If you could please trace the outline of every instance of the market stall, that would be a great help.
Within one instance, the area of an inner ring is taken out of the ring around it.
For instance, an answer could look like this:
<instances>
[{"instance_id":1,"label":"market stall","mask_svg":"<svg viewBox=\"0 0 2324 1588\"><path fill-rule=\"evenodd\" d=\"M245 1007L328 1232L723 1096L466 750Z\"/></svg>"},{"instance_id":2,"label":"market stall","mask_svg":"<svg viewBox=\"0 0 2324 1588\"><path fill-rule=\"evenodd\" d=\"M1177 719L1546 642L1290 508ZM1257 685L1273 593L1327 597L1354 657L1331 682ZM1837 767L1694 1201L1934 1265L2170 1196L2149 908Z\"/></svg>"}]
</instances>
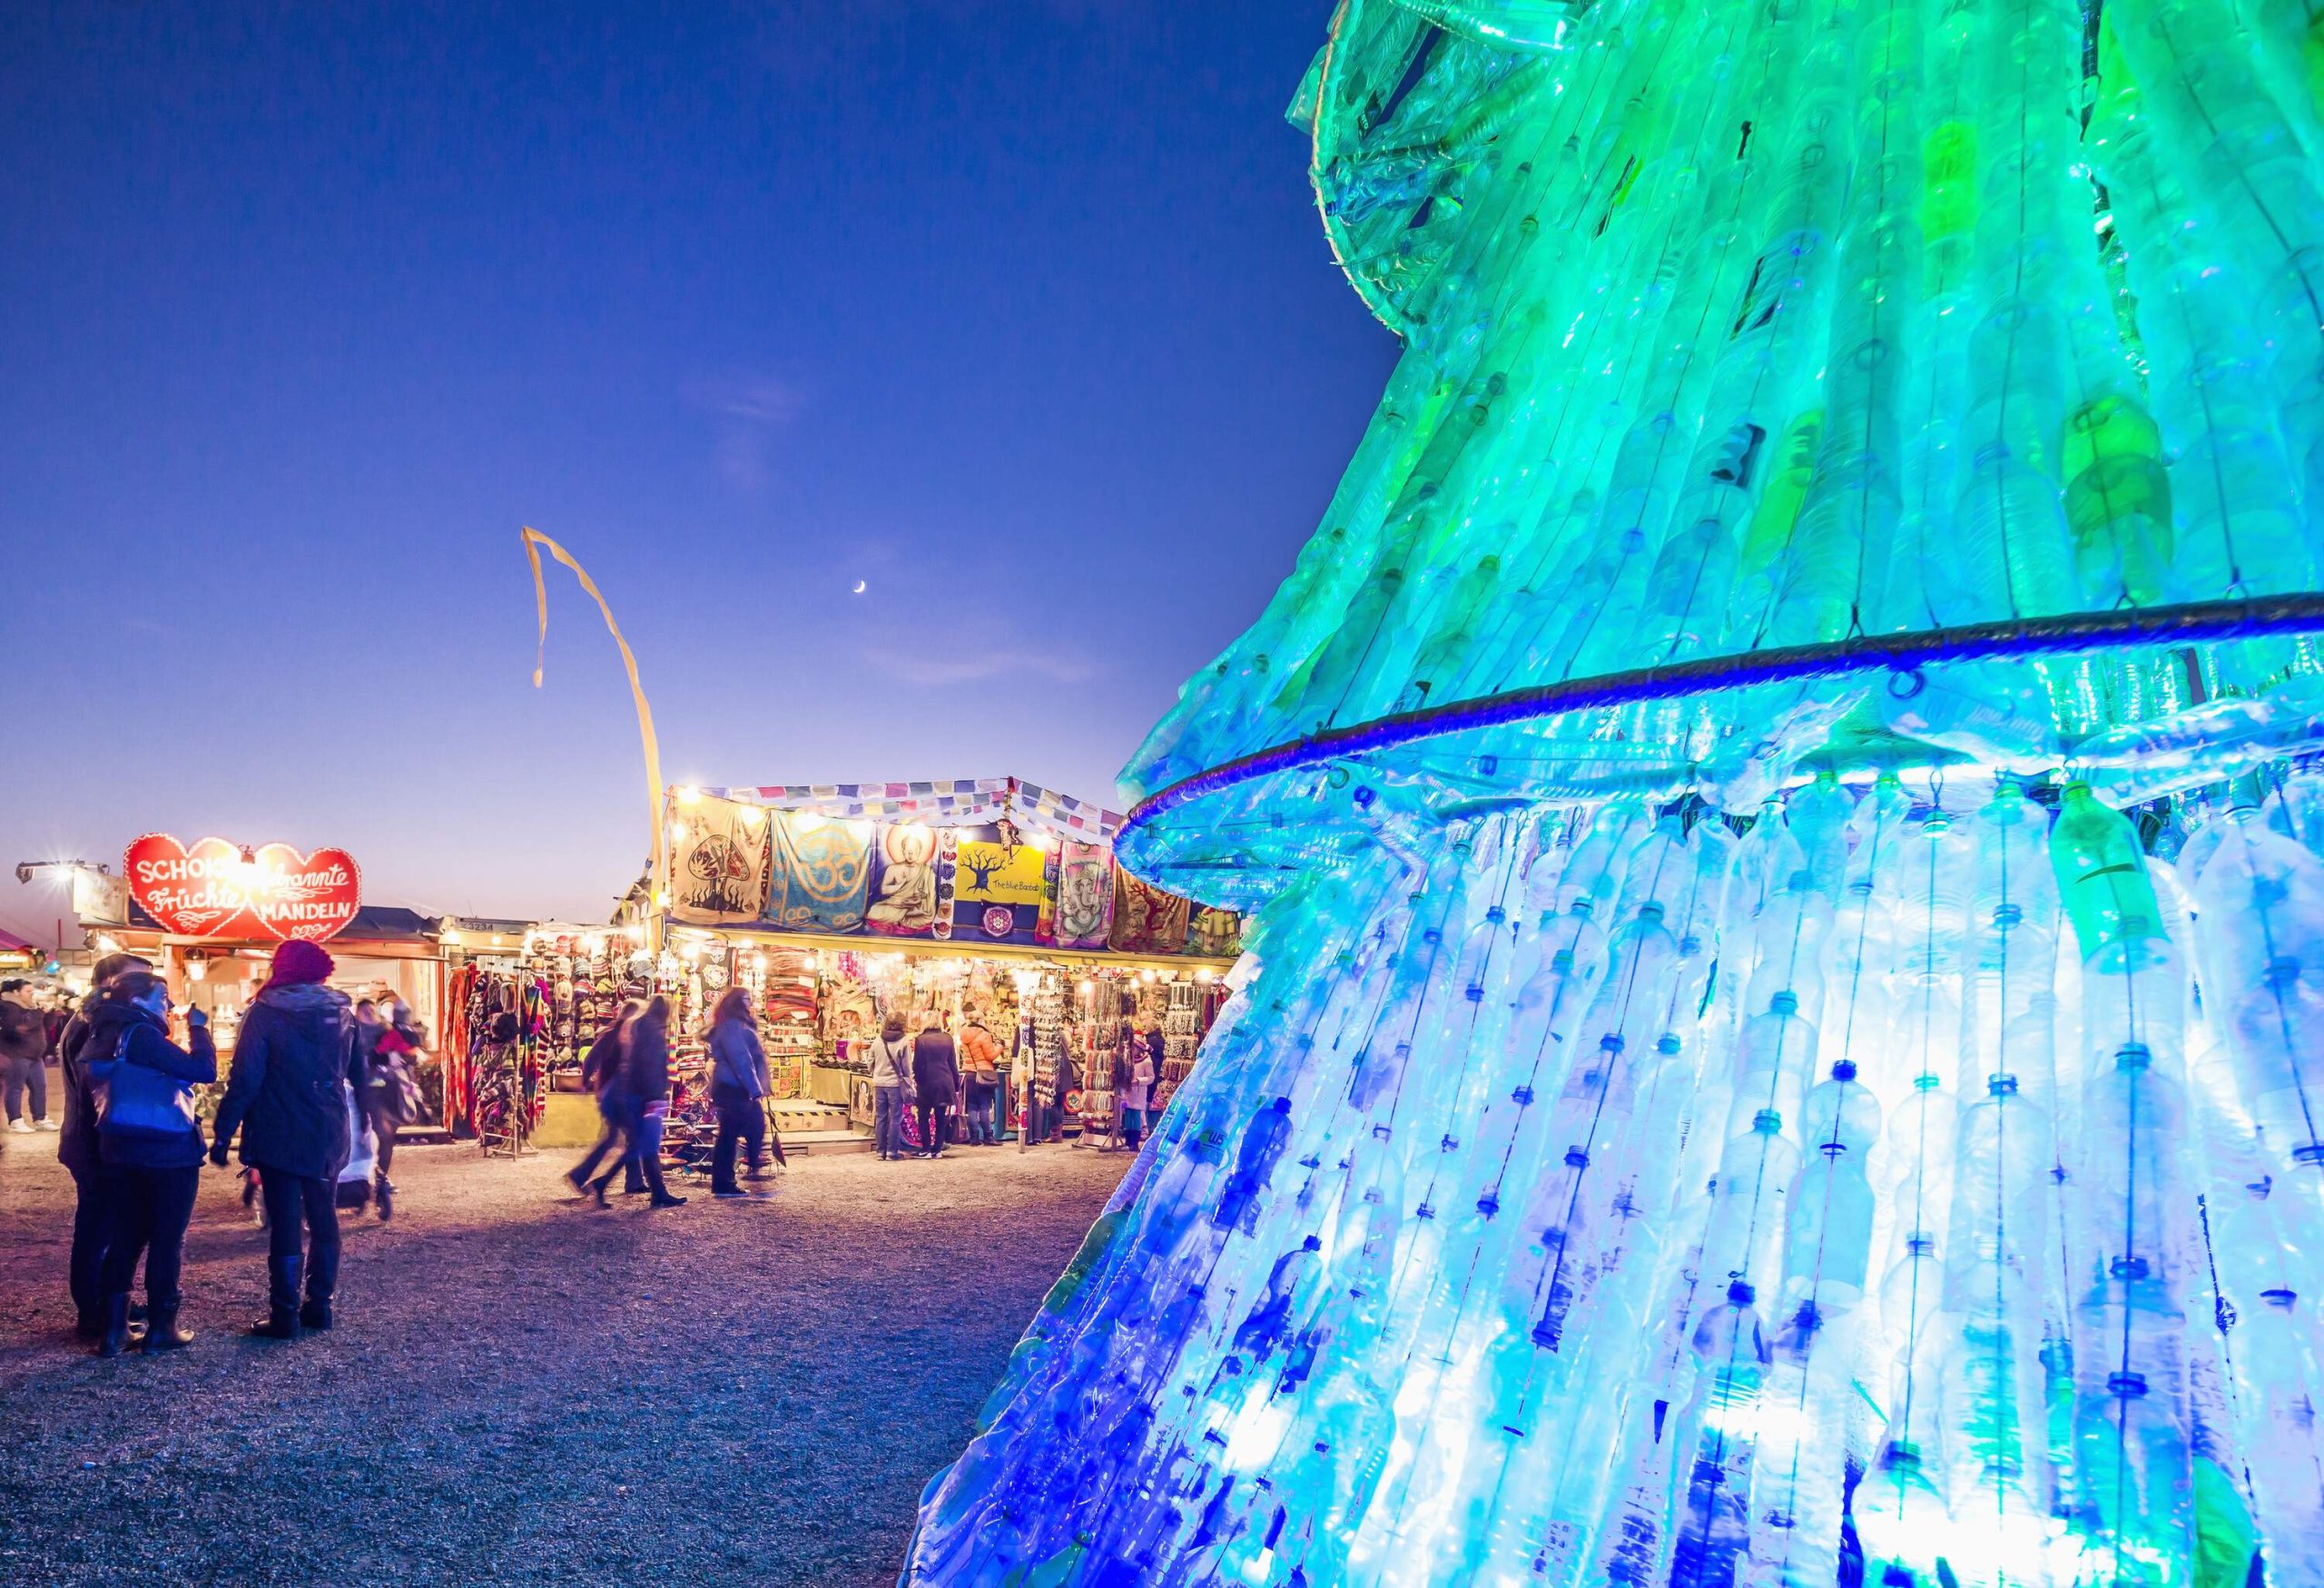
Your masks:
<instances>
[{"instance_id":1,"label":"market stall","mask_svg":"<svg viewBox=\"0 0 2324 1588\"><path fill-rule=\"evenodd\" d=\"M643 931L564 922L448 919L443 937L452 961L446 1045L447 1088L453 1113L491 1149L577 1145L594 1137L598 1124L594 1100L579 1095L579 1060L627 999L644 999L651 992L651 958L643 952Z\"/></svg>"},{"instance_id":2,"label":"market stall","mask_svg":"<svg viewBox=\"0 0 2324 1588\"><path fill-rule=\"evenodd\" d=\"M169 980L175 1001L195 1002L208 1012L221 1047L228 1047L277 947L292 938L327 943L335 963L331 983L354 998L399 998L424 1027L438 1029L445 1008L446 962L434 919L406 908L363 903L357 863L342 850L325 848L305 855L281 843L254 847L212 837L187 845L165 834L147 834L130 844L123 858L125 890L79 920L97 952L130 951L146 958Z\"/></svg>"},{"instance_id":3,"label":"market stall","mask_svg":"<svg viewBox=\"0 0 2324 1588\"><path fill-rule=\"evenodd\" d=\"M973 1021L992 1035L1009 1063L1005 1126L1019 1129L1029 1100L1061 1097L1055 1123L1071 1132L1112 1116L1114 1059L1126 1021L1162 1034L1157 1105L1191 1068L1196 1049L1226 993L1221 978L1239 951L1239 920L1148 886L1112 862L1117 814L1018 779L999 778L960 782L670 790L667 804L669 867L651 895L662 931L652 981L678 1006L675 1029L692 1037L711 1003L731 984L749 987L761 1011L779 1105L804 1125L867 1127L871 1113L864 1047L891 1014L914 1030L931 1011L957 1035ZM677 1050L682 1081L693 1050L684 1041Z\"/></svg>"}]
</instances>

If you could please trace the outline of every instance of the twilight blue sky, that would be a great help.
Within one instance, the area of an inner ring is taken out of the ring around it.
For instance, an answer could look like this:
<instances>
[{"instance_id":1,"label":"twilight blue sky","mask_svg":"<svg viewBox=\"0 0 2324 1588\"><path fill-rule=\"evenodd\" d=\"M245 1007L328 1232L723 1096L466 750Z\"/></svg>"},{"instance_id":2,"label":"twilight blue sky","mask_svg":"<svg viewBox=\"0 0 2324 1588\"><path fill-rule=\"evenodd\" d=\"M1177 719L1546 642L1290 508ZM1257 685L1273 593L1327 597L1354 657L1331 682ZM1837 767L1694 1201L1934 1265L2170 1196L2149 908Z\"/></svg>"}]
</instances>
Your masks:
<instances>
[{"instance_id":1,"label":"twilight blue sky","mask_svg":"<svg viewBox=\"0 0 2324 1588\"><path fill-rule=\"evenodd\" d=\"M112 860L141 831L345 845L365 865L367 898L468 911L599 918L644 852L644 787L618 657L571 576L555 570L547 688L530 689L535 620L518 526L558 537L603 585L640 657L671 778L708 783L1019 774L1096 798L1179 682L1253 616L1314 524L1396 351L1332 266L1305 182L1305 144L1281 115L1329 15L1324 0L694 0L686 5L33 0L0 11L0 632L12 681L0 773L0 863L55 853ZM45 932L52 899L0 873L0 922Z\"/></svg>"}]
</instances>

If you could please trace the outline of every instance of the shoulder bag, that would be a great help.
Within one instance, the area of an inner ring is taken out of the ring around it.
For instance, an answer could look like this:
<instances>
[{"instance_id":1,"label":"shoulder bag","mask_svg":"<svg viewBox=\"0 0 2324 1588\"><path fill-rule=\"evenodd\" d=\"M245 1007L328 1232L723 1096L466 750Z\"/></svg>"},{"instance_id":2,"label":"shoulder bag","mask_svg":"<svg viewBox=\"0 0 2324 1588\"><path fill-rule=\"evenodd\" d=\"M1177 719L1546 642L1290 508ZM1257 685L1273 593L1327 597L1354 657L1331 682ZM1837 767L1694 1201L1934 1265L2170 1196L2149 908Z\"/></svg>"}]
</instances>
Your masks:
<instances>
[{"instance_id":1,"label":"shoulder bag","mask_svg":"<svg viewBox=\"0 0 2324 1588\"><path fill-rule=\"evenodd\" d=\"M112 1058L87 1064L87 1073L94 1090L98 1132L103 1136L159 1139L182 1138L197 1128L191 1084L155 1069L131 1061L125 1055L135 1027L123 1031Z\"/></svg>"}]
</instances>

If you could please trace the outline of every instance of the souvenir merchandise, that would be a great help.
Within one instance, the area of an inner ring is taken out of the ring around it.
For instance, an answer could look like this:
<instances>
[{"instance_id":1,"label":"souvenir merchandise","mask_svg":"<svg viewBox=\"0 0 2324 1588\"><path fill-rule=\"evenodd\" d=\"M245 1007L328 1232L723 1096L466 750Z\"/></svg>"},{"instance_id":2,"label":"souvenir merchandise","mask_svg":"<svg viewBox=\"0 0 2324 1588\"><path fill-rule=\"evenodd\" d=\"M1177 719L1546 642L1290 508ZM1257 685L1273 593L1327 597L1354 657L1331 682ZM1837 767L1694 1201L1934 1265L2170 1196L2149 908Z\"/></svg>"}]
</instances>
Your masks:
<instances>
[{"instance_id":1,"label":"souvenir merchandise","mask_svg":"<svg viewBox=\"0 0 2324 1588\"><path fill-rule=\"evenodd\" d=\"M783 930L848 932L863 925L872 873L872 847L875 834L874 824L860 820L832 820L809 813L770 812L768 823L774 835L774 863L763 918L771 925Z\"/></svg>"},{"instance_id":2,"label":"souvenir merchandise","mask_svg":"<svg viewBox=\"0 0 2324 1588\"><path fill-rule=\"evenodd\" d=\"M1118 864L1114 873L1114 899L1108 942L1110 949L1124 953L1177 953L1186 950L1191 902L1186 898L1157 889Z\"/></svg>"},{"instance_id":3,"label":"souvenir merchandise","mask_svg":"<svg viewBox=\"0 0 2324 1588\"><path fill-rule=\"evenodd\" d=\"M951 940L1031 943L1038 940L1042 908L1051 880L1047 850L1029 842L1013 824L1005 822L984 827L941 830L940 853L951 883Z\"/></svg>"},{"instance_id":4,"label":"souvenir merchandise","mask_svg":"<svg viewBox=\"0 0 2324 1588\"><path fill-rule=\"evenodd\" d=\"M815 956L807 951L779 949L752 952L740 979L753 991L761 1022L761 1035L768 1060L772 1098L789 1101L807 1095L807 1069L818 1050L817 1022L818 1008Z\"/></svg>"},{"instance_id":5,"label":"souvenir merchandise","mask_svg":"<svg viewBox=\"0 0 2324 1588\"><path fill-rule=\"evenodd\" d=\"M934 934L943 900L940 898L938 870L939 840L936 830L916 824L880 825L872 850L869 903L865 910L864 930L881 936L922 937Z\"/></svg>"},{"instance_id":6,"label":"souvenir merchandise","mask_svg":"<svg viewBox=\"0 0 2324 1588\"><path fill-rule=\"evenodd\" d=\"M1039 933L1040 940L1065 949L1103 949L1107 944L1113 904L1112 856L1108 846L1069 840L1060 841L1046 858L1050 879Z\"/></svg>"},{"instance_id":7,"label":"souvenir merchandise","mask_svg":"<svg viewBox=\"0 0 2324 1588\"><path fill-rule=\"evenodd\" d=\"M1187 980L1168 983L1162 1010L1164 1054L1151 1095L1153 1109L1158 1112L1193 1070L1203 1032L1208 1029L1212 1012L1204 1009L1214 985Z\"/></svg>"},{"instance_id":8,"label":"souvenir merchandise","mask_svg":"<svg viewBox=\"0 0 2324 1588\"><path fill-rule=\"evenodd\" d=\"M1189 912L1186 948L1187 952L1217 958L1233 959L1241 952L1241 918L1234 912L1196 903Z\"/></svg>"},{"instance_id":9,"label":"souvenir merchandise","mask_svg":"<svg viewBox=\"0 0 2324 1588\"><path fill-rule=\"evenodd\" d=\"M671 820L669 909L672 919L692 924L713 925L758 919L768 898L770 838L765 812L754 805L705 798L676 809Z\"/></svg>"},{"instance_id":10,"label":"souvenir merchandise","mask_svg":"<svg viewBox=\"0 0 2324 1588\"><path fill-rule=\"evenodd\" d=\"M649 997L650 988L635 949L637 939L625 930L564 926L547 922L527 932L516 962L518 972L530 977L544 992L546 1010L540 1041L541 1058L550 1072L577 1087L580 1060L605 1028L616 1019L624 1001Z\"/></svg>"},{"instance_id":11,"label":"souvenir merchandise","mask_svg":"<svg viewBox=\"0 0 2324 1588\"><path fill-rule=\"evenodd\" d=\"M671 927L757 928L773 932L1048 946L1078 951L1232 959L1239 951L1240 921L1233 910L1204 906L1120 874L1111 857L1119 816L1032 784L1004 778L950 783L671 789L667 794L669 872L651 896Z\"/></svg>"},{"instance_id":12,"label":"souvenir merchandise","mask_svg":"<svg viewBox=\"0 0 2324 1588\"><path fill-rule=\"evenodd\" d=\"M529 1142L554 1054L552 982L543 973L519 969L514 957L497 962L473 962L454 972L449 981L452 1013L443 1053L443 1121L448 1130L482 1139L487 1146L520 1149Z\"/></svg>"}]
</instances>

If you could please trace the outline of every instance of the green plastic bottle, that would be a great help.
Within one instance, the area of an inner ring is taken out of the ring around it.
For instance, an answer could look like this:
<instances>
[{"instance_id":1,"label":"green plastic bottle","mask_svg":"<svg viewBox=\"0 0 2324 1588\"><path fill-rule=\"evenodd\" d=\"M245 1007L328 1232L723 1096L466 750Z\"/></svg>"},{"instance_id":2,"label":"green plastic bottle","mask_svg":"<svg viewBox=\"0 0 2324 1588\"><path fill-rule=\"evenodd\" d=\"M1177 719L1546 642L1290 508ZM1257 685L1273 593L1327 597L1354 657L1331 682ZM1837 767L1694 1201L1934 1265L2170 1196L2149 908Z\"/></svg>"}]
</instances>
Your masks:
<instances>
[{"instance_id":1,"label":"green plastic bottle","mask_svg":"<svg viewBox=\"0 0 2324 1588\"><path fill-rule=\"evenodd\" d=\"M2084 783L2068 784L2050 838L2050 853L2063 902L2073 922L2085 962L2102 950L2117 944L2133 944L2166 936L2160 904L2148 875L2142 846L2129 819L2101 804Z\"/></svg>"}]
</instances>

